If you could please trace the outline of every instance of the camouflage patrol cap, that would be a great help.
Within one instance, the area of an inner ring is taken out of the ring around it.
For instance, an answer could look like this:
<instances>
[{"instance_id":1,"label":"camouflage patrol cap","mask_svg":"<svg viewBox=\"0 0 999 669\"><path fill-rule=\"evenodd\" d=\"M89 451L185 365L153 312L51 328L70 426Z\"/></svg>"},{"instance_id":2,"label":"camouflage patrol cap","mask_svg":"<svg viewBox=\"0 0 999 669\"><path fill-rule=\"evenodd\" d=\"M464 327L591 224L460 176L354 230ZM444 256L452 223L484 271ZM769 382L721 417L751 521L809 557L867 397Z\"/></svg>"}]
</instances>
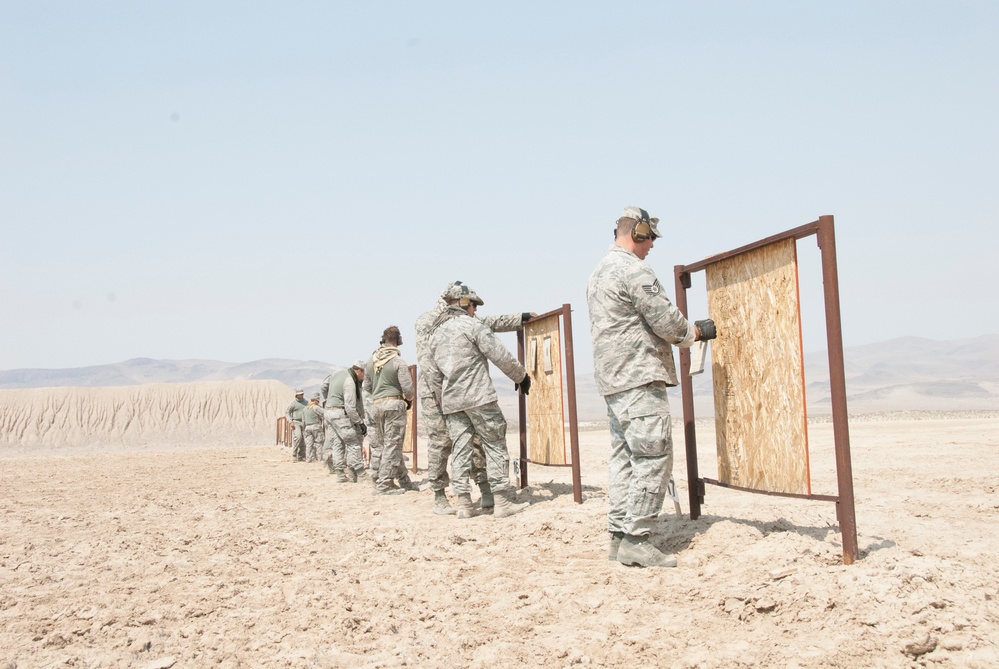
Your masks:
<instances>
[{"instance_id":1,"label":"camouflage patrol cap","mask_svg":"<svg viewBox=\"0 0 999 669\"><path fill-rule=\"evenodd\" d=\"M626 218L641 222L644 221L648 223L655 238L662 237L657 226L660 218L654 217L650 217L647 211L637 206L626 206L620 218Z\"/></svg>"},{"instance_id":2,"label":"camouflage patrol cap","mask_svg":"<svg viewBox=\"0 0 999 669\"><path fill-rule=\"evenodd\" d=\"M441 296L444 300L451 299L458 299L467 293L466 291L471 290L461 281L453 281L450 282Z\"/></svg>"},{"instance_id":3,"label":"camouflage patrol cap","mask_svg":"<svg viewBox=\"0 0 999 669\"><path fill-rule=\"evenodd\" d=\"M312 394L311 399L314 400L318 400L322 397L321 396L319 392L316 392Z\"/></svg>"},{"instance_id":4,"label":"camouflage patrol cap","mask_svg":"<svg viewBox=\"0 0 999 669\"><path fill-rule=\"evenodd\" d=\"M475 291L461 281L455 281L450 283L442 296L444 300L459 300L465 296L473 303L479 306L483 305L484 301L479 297Z\"/></svg>"},{"instance_id":5,"label":"camouflage patrol cap","mask_svg":"<svg viewBox=\"0 0 999 669\"><path fill-rule=\"evenodd\" d=\"M295 388L295 395L303 395L304 393L304 389L300 388Z\"/></svg>"},{"instance_id":6,"label":"camouflage patrol cap","mask_svg":"<svg viewBox=\"0 0 999 669\"><path fill-rule=\"evenodd\" d=\"M352 368L363 370L366 368L367 361L363 359L358 359L352 364Z\"/></svg>"}]
</instances>

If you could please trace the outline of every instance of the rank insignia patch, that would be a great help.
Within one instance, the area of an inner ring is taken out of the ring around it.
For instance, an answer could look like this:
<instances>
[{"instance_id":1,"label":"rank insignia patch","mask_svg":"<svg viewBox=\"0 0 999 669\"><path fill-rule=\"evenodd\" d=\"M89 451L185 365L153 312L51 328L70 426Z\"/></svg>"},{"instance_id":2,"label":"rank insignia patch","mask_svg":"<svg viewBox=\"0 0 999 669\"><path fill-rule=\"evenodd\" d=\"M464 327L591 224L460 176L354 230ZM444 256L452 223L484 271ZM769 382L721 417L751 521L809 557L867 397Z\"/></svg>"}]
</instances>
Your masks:
<instances>
[{"instance_id":1,"label":"rank insignia patch","mask_svg":"<svg viewBox=\"0 0 999 669\"><path fill-rule=\"evenodd\" d=\"M653 296L658 295L661 291L661 287L658 278L653 284L649 285L642 284L642 288L648 295Z\"/></svg>"}]
</instances>

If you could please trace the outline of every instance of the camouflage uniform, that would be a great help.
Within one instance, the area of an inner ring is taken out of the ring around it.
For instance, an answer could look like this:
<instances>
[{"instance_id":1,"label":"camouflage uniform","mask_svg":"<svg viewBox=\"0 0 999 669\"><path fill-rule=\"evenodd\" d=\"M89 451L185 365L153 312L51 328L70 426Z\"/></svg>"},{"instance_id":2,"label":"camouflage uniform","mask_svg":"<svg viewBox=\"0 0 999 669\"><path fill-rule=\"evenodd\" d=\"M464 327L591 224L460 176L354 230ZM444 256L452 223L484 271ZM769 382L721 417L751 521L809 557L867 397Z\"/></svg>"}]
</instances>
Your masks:
<instances>
[{"instance_id":1,"label":"camouflage uniform","mask_svg":"<svg viewBox=\"0 0 999 669\"><path fill-rule=\"evenodd\" d=\"M304 437L306 456L306 461L313 462L319 460L319 456L322 449L324 439L323 426L323 409L318 405L319 393L316 393L303 411Z\"/></svg>"},{"instance_id":2,"label":"camouflage uniform","mask_svg":"<svg viewBox=\"0 0 999 669\"><path fill-rule=\"evenodd\" d=\"M373 429L369 432L370 464L371 476L376 486L383 489L394 485L394 479L398 478L408 483L409 477L403 461L402 450L407 422L407 405L413 401L415 395L408 364L400 357L396 347L382 346L366 364L363 389L371 395L368 414L373 424ZM376 367L376 361L389 357L383 366Z\"/></svg>"},{"instance_id":3,"label":"camouflage uniform","mask_svg":"<svg viewBox=\"0 0 999 669\"><path fill-rule=\"evenodd\" d=\"M678 385L671 344L687 348L695 341L696 329L667 298L651 267L633 253L614 244L588 279L587 298L594 354L595 378L598 390L607 402L611 433L611 451L609 465L609 531L637 537L648 537L665 497L673 459L670 414L666 389Z\"/></svg>"},{"instance_id":4,"label":"camouflage uniform","mask_svg":"<svg viewBox=\"0 0 999 669\"><path fill-rule=\"evenodd\" d=\"M324 444L323 455L331 472L353 473L355 480L358 473L363 471L363 463L361 450L362 436L358 427L363 422L364 408L360 395L360 385L353 368L338 370L330 375L324 413L324 422L326 430L326 440Z\"/></svg>"},{"instance_id":5,"label":"camouflage uniform","mask_svg":"<svg viewBox=\"0 0 999 669\"><path fill-rule=\"evenodd\" d=\"M435 321L448 307L444 299L439 299L436 305L418 318L415 325L417 360L420 371L417 382L417 391L420 403L420 421L426 428L428 436L428 470L427 475L432 491L446 490L449 482L447 467L453 445L444 417L438 405L426 371L429 365L431 329ZM493 332L515 331L522 327L523 315L518 313L498 316L475 317ZM473 479L480 484L487 481L485 456L478 438L473 440L470 472Z\"/></svg>"},{"instance_id":6,"label":"camouflage uniform","mask_svg":"<svg viewBox=\"0 0 999 669\"><path fill-rule=\"evenodd\" d=\"M292 455L293 459L301 461L305 459L305 448L303 430L304 410L307 404L306 400L302 397L297 397L286 407L285 417L293 425L293 434Z\"/></svg>"},{"instance_id":7,"label":"camouflage uniform","mask_svg":"<svg viewBox=\"0 0 999 669\"><path fill-rule=\"evenodd\" d=\"M459 307L449 307L437 320L438 324L431 334L425 372L430 389L440 389L440 409L444 416L453 445L451 487L455 495L468 495L470 488L468 479L471 469L473 435L480 437L485 454L487 478L493 493L500 493L509 488L509 455L506 443L506 422L497 402L498 397L489 374L488 362L492 362L508 377L518 383L526 376L526 370L506 349L488 326Z\"/></svg>"}]
</instances>

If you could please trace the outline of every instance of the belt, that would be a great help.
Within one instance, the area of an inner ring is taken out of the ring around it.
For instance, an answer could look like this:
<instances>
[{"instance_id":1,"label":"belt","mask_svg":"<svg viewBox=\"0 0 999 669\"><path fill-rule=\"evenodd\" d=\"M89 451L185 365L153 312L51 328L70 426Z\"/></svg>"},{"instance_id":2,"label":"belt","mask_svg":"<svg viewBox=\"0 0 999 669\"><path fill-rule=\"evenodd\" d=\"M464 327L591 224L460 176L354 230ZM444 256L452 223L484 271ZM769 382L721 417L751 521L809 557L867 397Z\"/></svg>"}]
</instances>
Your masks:
<instances>
[{"instance_id":1,"label":"belt","mask_svg":"<svg viewBox=\"0 0 999 669\"><path fill-rule=\"evenodd\" d=\"M394 400L403 400L404 398L400 395L395 395L391 396L383 397L373 399L373 402L377 403L382 402Z\"/></svg>"}]
</instances>

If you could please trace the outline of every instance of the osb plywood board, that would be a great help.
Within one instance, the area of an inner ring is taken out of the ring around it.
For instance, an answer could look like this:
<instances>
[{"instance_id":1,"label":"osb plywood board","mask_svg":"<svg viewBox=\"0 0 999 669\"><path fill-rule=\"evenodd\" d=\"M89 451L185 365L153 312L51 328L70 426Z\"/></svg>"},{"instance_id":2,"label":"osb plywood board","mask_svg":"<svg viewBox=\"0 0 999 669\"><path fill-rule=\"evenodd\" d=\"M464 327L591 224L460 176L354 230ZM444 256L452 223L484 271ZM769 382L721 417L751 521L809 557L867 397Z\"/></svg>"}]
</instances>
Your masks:
<instances>
[{"instance_id":1,"label":"osb plywood board","mask_svg":"<svg viewBox=\"0 0 999 669\"><path fill-rule=\"evenodd\" d=\"M530 462L546 465L567 465L563 407L561 334L560 329L560 317L557 313L547 317L529 321L525 326L525 366L531 378L531 385L528 398L528 458Z\"/></svg>"},{"instance_id":2,"label":"osb plywood board","mask_svg":"<svg viewBox=\"0 0 999 669\"><path fill-rule=\"evenodd\" d=\"M405 436L402 451L405 453L413 453L416 436L416 430L414 426L418 401L415 398L407 412L407 422ZM410 365L409 369L414 389L416 388L416 365Z\"/></svg>"},{"instance_id":3,"label":"osb plywood board","mask_svg":"<svg viewBox=\"0 0 999 669\"><path fill-rule=\"evenodd\" d=\"M709 265L706 270L709 315L716 323L718 338L709 345L711 349L719 480L723 483L765 491L806 494L810 492L795 241L788 239Z\"/></svg>"}]
</instances>

